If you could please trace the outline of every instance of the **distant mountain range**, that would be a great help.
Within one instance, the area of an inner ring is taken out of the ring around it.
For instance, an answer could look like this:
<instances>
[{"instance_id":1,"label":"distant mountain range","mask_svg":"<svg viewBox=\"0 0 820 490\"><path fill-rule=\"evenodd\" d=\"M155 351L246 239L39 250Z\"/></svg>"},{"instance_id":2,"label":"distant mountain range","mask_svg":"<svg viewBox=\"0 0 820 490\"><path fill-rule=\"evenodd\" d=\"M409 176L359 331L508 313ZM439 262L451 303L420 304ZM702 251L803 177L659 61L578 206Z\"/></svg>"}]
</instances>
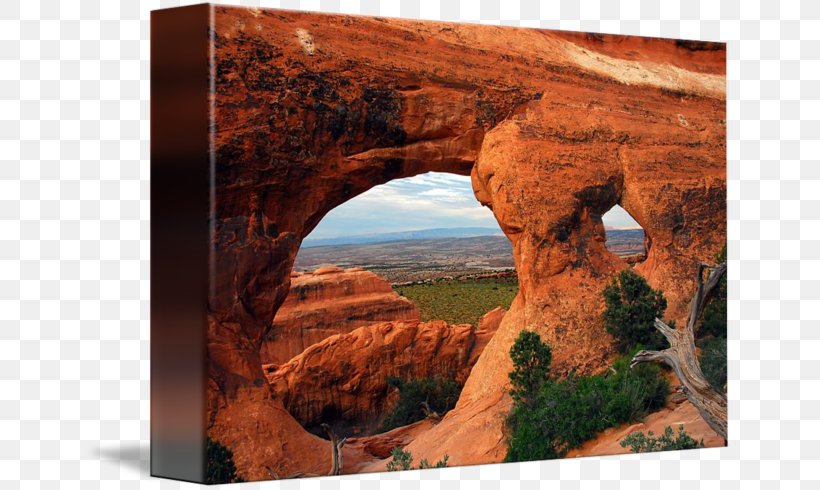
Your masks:
<instances>
[{"instance_id":1,"label":"distant mountain range","mask_svg":"<svg viewBox=\"0 0 820 490\"><path fill-rule=\"evenodd\" d=\"M607 232L612 231L631 231L638 230L642 231L643 230L640 226L618 227L609 226L605 226L605 229Z\"/></svg>"},{"instance_id":2,"label":"distant mountain range","mask_svg":"<svg viewBox=\"0 0 820 490\"><path fill-rule=\"evenodd\" d=\"M331 238L312 239L308 237L302 242L302 248L307 248L328 246L383 243L388 242L410 240L426 240L444 238L461 238L481 236L503 235L499 228L479 227L460 227L458 228L440 228L384 233L368 234Z\"/></svg>"}]
</instances>

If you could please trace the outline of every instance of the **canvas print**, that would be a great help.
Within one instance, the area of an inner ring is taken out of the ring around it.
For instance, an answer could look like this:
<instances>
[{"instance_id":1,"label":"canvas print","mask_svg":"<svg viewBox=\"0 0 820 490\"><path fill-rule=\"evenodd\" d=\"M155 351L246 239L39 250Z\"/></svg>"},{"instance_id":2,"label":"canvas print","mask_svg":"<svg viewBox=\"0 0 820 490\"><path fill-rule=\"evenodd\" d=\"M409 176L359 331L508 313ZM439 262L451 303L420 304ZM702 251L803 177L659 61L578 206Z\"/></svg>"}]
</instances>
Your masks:
<instances>
[{"instance_id":1,"label":"canvas print","mask_svg":"<svg viewBox=\"0 0 820 490\"><path fill-rule=\"evenodd\" d=\"M265 9L201 5L153 12L152 25L152 474L207 483L283 479L724 446L727 442L726 351L726 48L719 43Z\"/></svg>"}]
</instances>

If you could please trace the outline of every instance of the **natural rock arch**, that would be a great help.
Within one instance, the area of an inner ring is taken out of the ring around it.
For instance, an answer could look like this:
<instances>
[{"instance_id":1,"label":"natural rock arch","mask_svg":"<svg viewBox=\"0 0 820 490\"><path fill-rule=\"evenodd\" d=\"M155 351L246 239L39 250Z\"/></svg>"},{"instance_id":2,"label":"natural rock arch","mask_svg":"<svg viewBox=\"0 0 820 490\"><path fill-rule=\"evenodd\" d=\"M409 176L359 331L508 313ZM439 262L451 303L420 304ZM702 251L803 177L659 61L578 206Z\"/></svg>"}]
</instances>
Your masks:
<instances>
[{"instance_id":1,"label":"natural rock arch","mask_svg":"<svg viewBox=\"0 0 820 490\"><path fill-rule=\"evenodd\" d=\"M477 200L490 207L513 245L521 292L471 373L457 408L407 447L413 454L435 462L448 453L453 464L500 461L506 451L500 427L510 403L505 390L509 347L520 329L533 329L554 347L556 370L599 371L610 354L609 340L600 327L598 295L609 276L626 266L602 251L600 220L591 218L619 202L654 240L647 259L635 268L669 298L669 317L681 315L693 286L693 269L722 246L725 239L725 51L693 44L507 28L433 23L216 7L216 199L213 221L213 282L209 296L209 432L233 450L240 471L246 479L326 471L328 442L306 433L271 395L261 371L258 347L288 290L290 270L301 241L330 209L378 184L432 170L471 175ZM347 444L344 461L356 460ZM310 36L309 53L301 41Z\"/></svg>"}]
</instances>

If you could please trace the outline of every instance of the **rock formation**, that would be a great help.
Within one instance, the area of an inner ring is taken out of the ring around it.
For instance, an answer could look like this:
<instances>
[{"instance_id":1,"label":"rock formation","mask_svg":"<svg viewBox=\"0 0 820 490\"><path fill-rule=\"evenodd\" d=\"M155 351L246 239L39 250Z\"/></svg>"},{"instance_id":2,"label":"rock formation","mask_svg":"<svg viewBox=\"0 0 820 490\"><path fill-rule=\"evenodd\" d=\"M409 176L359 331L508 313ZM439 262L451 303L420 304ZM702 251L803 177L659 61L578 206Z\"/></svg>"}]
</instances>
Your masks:
<instances>
[{"instance_id":1,"label":"rock formation","mask_svg":"<svg viewBox=\"0 0 820 490\"><path fill-rule=\"evenodd\" d=\"M605 368L612 347L600 321L600 292L610 275L627 266L605 250L601 215L617 202L643 226L650 244L646 260L634 268L669 299L668 318L679 318L694 288L692 277L699 263L713 256L725 243L725 46L716 44L522 29L214 6L216 194L213 242L214 282L209 295L209 434L233 450L240 475L250 480L302 472L327 472L328 444L300 429L264 381L259 351L290 288L290 271L300 243L330 209L388 180L436 170L472 176L476 198L491 208L512 245L521 290L470 374L457 407L408 446L415 457L435 461L449 453L451 465L501 461L506 451L501 427L510 404L506 389L510 345L523 328L533 329L553 346L555 371L593 372Z\"/></svg>"},{"instance_id":2,"label":"rock formation","mask_svg":"<svg viewBox=\"0 0 820 490\"><path fill-rule=\"evenodd\" d=\"M385 322L359 328L345 334L334 335L310 347L286 363L279 366L263 366L276 397L299 422L306 426L318 424L330 417L360 426L378 424L378 417L388 411L395 400L395 388L388 385L387 378L418 379L438 376L463 383L487 342L492 335L504 310L497 309L483 321L480 329L468 324L450 325L443 321L419 322Z\"/></svg>"},{"instance_id":3,"label":"rock formation","mask_svg":"<svg viewBox=\"0 0 820 490\"><path fill-rule=\"evenodd\" d=\"M495 334L503 319L507 311L502 307L497 307L484 315L479 321L475 333L476 339L468 364L471 368L477 362L478 358L484 349Z\"/></svg>"},{"instance_id":4,"label":"rock formation","mask_svg":"<svg viewBox=\"0 0 820 490\"><path fill-rule=\"evenodd\" d=\"M394 292L389 283L376 274L360 269L343 270L337 267L322 267L311 273L292 273L289 295L277 312L270 330L265 337L260 350L261 361L266 364L277 364L284 363L303 351L309 346L335 334L346 333L358 327L386 321L419 321L419 311L412 302Z\"/></svg>"}]
</instances>

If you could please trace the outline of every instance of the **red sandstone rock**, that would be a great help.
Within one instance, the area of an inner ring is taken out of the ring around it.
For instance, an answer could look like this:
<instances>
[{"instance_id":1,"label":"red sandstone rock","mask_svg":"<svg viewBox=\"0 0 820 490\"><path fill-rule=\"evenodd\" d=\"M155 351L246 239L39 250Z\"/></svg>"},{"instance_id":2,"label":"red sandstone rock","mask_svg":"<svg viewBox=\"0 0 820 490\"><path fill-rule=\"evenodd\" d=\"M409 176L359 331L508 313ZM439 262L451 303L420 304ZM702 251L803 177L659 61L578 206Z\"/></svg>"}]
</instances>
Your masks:
<instances>
[{"instance_id":1,"label":"red sandstone rock","mask_svg":"<svg viewBox=\"0 0 820 490\"><path fill-rule=\"evenodd\" d=\"M347 442L353 446L361 446L364 452L370 455L372 459L386 459L391 457L392 450L397 447L404 447L414 438L434 425L432 421L428 419L424 419L414 423L393 429L394 430L371 436L359 438L350 438Z\"/></svg>"},{"instance_id":2,"label":"red sandstone rock","mask_svg":"<svg viewBox=\"0 0 820 490\"><path fill-rule=\"evenodd\" d=\"M450 325L442 321L424 322L386 322L359 328L349 333L332 336L311 346L288 362L279 366L265 366L266 374L276 396L296 419L304 425L318 424L327 413L337 414L339 419L364 423L371 421L378 425L378 419L387 412L395 398L391 397L395 389L386 384L389 376L405 379L414 379L438 376L463 382L484 345L477 346L476 328L470 324ZM482 337L491 336L492 330L482 330Z\"/></svg>"},{"instance_id":3,"label":"red sandstone rock","mask_svg":"<svg viewBox=\"0 0 820 490\"><path fill-rule=\"evenodd\" d=\"M374 186L395 179L433 170L472 175L476 197L491 208L513 245L521 290L472 371L456 409L408 445L415 458L434 461L449 453L451 465L500 461L507 452L501 427L510 404L506 389L510 345L523 328L535 329L552 345L556 370L596 371L604 368L612 350L599 318L603 306L599 293L609 276L626 266L605 251L600 215L618 202L644 227L650 244L647 259L634 268L668 296L668 317L679 318L692 291L696 263L710 259L725 243L725 47L716 45L508 28L215 7L216 200L214 222L214 282L209 300L210 435L233 449L241 477L251 480L317 468L327 444L301 430L274 399L262 376L259 349L289 291L290 273L300 243L330 209Z\"/></svg>"},{"instance_id":4,"label":"red sandstone rock","mask_svg":"<svg viewBox=\"0 0 820 490\"><path fill-rule=\"evenodd\" d=\"M443 422L415 440L408 449L435 460L451 446L440 442L442 437L454 438L453 429L465 431L478 425L498 436L492 446L483 448L462 460L450 455L454 464L477 463L492 451L503 452L502 426L509 405L486 402L507 391L507 373L512 367L508 352L515 338L524 327L536 331L553 349L553 371L559 374L574 370L581 373L594 373L605 369L613 350L600 318L603 311L602 291L611 277L627 265L605 250L601 215L618 202L640 223L652 241L645 261L635 267L654 287L662 289L669 303L667 316L682 323L697 264L712 258L725 241L725 153L722 100L681 100L670 106L664 92L646 92L639 97L625 88L612 87L606 107L566 113L556 111L554 102L536 101L488 133L473 172L473 182L480 200L490 206L512 244L519 278L519 294L465 386L459 404L470 405L482 415L466 412L460 416L458 406L447 424ZM580 105L601 98L593 88L580 87L565 96L565 103ZM686 125L677 115L686 112Z\"/></svg>"},{"instance_id":5,"label":"red sandstone rock","mask_svg":"<svg viewBox=\"0 0 820 490\"><path fill-rule=\"evenodd\" d=\"M335 334L348 332L359 327L386 321L419 321L419 311L412 302L394 292L389 283L376 274L360 269L343 270L337 267L322 267L312 273L305 273L292 278L289 295L278 311L260 349L260 357L263 364L279 364L289 360L303 351L309 346Z\"/></svg>"},{"instance_id":6,"label":"red sandstone rock","mask_svg":"<svg viewBox=\"0 0 820 490\"><path fill-rule=\"evenodd\" d=\"M316 269L312 274L318 276L329 274L335 274L340 273L344 271L343 269L337 266L324 266Z\"/></svg>"},{"instance_id":7,"label":"red sandstone rock","mask_svg":"<svg viewBox=\"0 0 820 490\"><path fill-rule=\"evenodd\" d=\"M224 395L217 398L218 404L210 410L216 416L211 422L211 437L232 450L234 462L243 478L259 480L287 478L296 474L309 475L326 475L330 467L330 442L305 431L282 405L281 401L272 398L269 392L259 388L251 389L241 388L230 394L229 402ZM249 437L248 431L253 431L253 437Z\"/></svg>"},{"instance_id":8,"label":"red sandstone rock","mask_svg":"<svg viewBox=\"0 0 820 490\"><path fill-rule=\"evenodd\" d=\"M498 307L484 314L479 321L476 330L476 342L469 362L469 366L473 366L483 351L498 329L505 314L506 310L502 307Z\"/></svg>"}]
</instances>

